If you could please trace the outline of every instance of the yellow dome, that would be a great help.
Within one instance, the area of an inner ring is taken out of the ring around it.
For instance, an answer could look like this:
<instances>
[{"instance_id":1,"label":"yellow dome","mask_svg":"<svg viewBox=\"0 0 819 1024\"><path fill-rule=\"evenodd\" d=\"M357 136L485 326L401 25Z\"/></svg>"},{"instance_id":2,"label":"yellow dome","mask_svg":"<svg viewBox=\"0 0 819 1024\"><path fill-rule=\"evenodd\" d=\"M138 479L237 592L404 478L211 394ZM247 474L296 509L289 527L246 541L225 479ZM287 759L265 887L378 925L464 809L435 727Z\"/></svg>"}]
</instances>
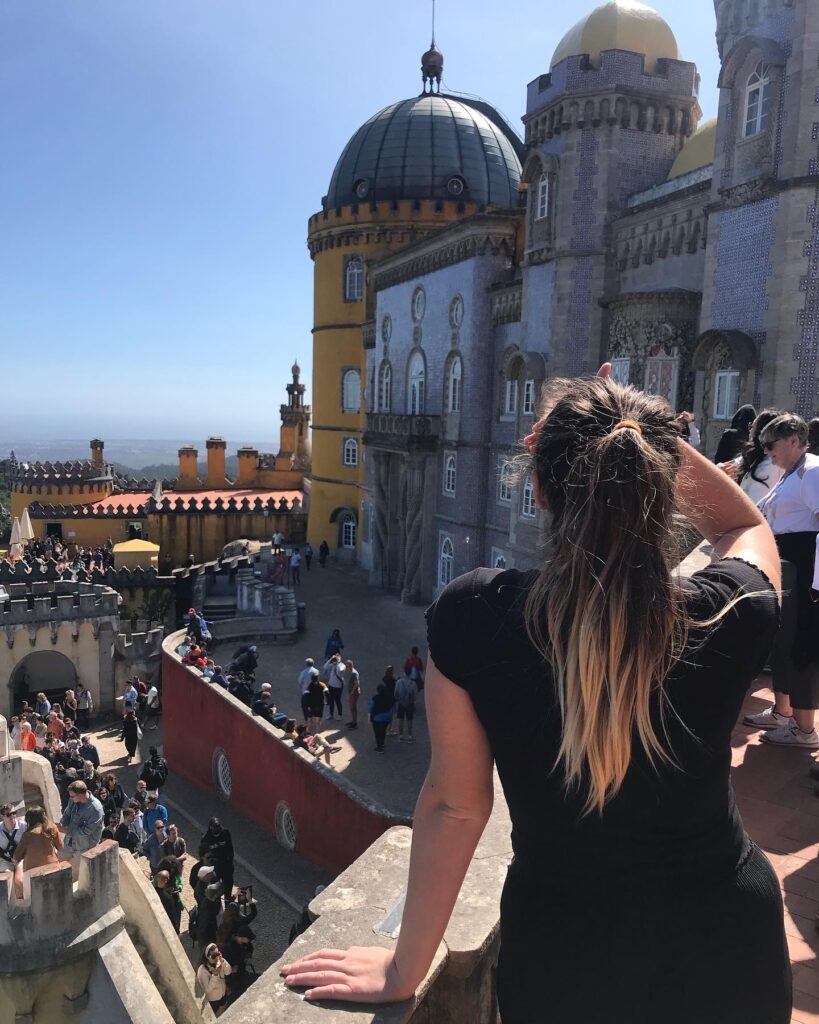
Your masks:
<instances>
[{"instance_id":1,"label":"yellow dome","mask_svg":"<svg viewBox=\"0 0 819 1024\"><path fill-rule=\"evenodd\" d=\"M678 44L672 31L660 14L636 0L611 0L596 8L582 19L566 34L556 50L552 59L552 68L568 57L588 54L592 62L598 62L601 52L607 50L633 51L645 55L645 70L650 73L655 70L659 58L680 59Z\"/></svg>"},{"instance_id":2,"label":"yellow dome","mask_svg":"<svg viewBox=\"0 0 819 1024\"><path fill-rule=\"evenodd\" d=\"M668 176L669 180L701 168L713 163L715 158L717 119L713 118L703 123L693 135L687 140L675 161Z\"/></svg>"}]
</instances>

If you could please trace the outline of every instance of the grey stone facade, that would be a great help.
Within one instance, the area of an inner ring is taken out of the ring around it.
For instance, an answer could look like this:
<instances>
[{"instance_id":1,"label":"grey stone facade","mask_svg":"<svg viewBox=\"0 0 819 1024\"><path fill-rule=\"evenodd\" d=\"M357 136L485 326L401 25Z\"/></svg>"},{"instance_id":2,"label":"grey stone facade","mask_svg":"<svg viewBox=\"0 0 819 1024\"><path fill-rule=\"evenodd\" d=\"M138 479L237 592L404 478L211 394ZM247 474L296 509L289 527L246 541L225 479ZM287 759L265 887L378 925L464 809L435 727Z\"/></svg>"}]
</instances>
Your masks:
<instances>
[{"instance_id":1,"label":"grey stone facade","mask_svg":"<svg viewBox=\"0 0 819 1024\"><path fill-rule=\"evenodd\" d=\"M694 411L702 427L704 451L710 454L738 404L777 405L811 417L817 408L819 341L819 5L809 0L717 0L717 35L722 67L714 162L668 178L673 164L700 117L697 68L688 62L661 59L648 75L641 54L609 50L594 67L586 57L569 57L528 86L522 202L517 210L483 212L393 254L370 267L376 302L376 345L367 354L368 408L362 556L373 582L400 591L407 601L429 600L448 579L483 564L529 567L538 561L540 514L532 511L524 480L500 481L502 471L533 420L531 405L545 377L591 372L606 358L614 359L617 378L666 396L673 407ZM761 65L766 76L767 117L750 132L749 79ZM452 412L450 368L455 357L462 361L460 410ZM413 406L410 366L423 360L423 407ZM387 361L392 369L388 411L378 385ZM457 296L463 304L461 321L452 319ZM414 299L423 288L423 315Z\"/></svg>"}]
</instances>

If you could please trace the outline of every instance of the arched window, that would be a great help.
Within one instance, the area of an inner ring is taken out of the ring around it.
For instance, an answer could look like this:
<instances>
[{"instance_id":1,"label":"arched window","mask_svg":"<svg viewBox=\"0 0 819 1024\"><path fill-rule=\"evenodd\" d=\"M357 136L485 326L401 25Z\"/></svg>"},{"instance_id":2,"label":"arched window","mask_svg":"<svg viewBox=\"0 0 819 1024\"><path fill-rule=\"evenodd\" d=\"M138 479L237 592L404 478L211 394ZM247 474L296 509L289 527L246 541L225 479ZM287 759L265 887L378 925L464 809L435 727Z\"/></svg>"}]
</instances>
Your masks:
<instances>
[{"instance_id":1,"label":"arched window","mask_svg":"<svg viewBox=\"0 0 819 1024\"><path fill-rule=\"evenodd\" d=\"M425 365L423 355L417 351L412 356L409 363L407 404L409 415L420 415L424 414L425 390Z\"/></svg>"},{"instance_id":2,"label":"arched window","mask_svg":"<svg viewBox=\"0 0 819 1024\"><path fill-rule=\"evenodd\" d=\"M385 362L381 367L379 383L379 391L377 401L377 407L380 412L391 412L391 365Z\"/></svg>"},{"instance_id":3,"label":"arched window","mask_svg":"<svg viewBox=\"0 0 819 1024\"><path fill-rule=\"evenodd\" d=\"M346 549L356 549L357 525L355 519L352 514L347 513L342 520L341 525L340 536L341 546Z\"/></svg>"},{"instance_id":4,"label":"arched window","mask_svg":"<svg viewBox=\"0 0 819 1024\"><path fill-rule=\"evenodd\" d=\"M353 467L358 466L359 458L358 440L352 438L348 438L344 441L343 450L343 462L345 466Z\"/></svg>"},{"instance_id":5,"label":"arched window","mask_svg":"<svg viewBox=\"0 0 819 1024\"><path fill-rule=\"evenodd\" d=\"M342 400L342 408L344 412L358 412L360 408L361 377L359 370L349 369L343 373Z\"/></svg>"},{"instance_id":6,"label":"arched window","mask_svg":"<svg viewBox=\"0 0 819 1024\"><path fill-rule=\"evenodd\" d=\"M746 88L745 121L744 135L746 138L766 131L769 123L770 91L771 91L770 66L764 62L760 62L749 77Z\"/></svg>"},{"instance_id":7,"label":"arched window","mask_svg":"<svg viewBox=\"0 0 819 1024\"><path fill-rule=\"evenodd\" d=\"M456 456L451 453L445 455L444 464L444 492L449 495L454 495L456 488Z\"/></svg>"},{"instance_id":8,"label":"arched window","mask_svg":"<svg viewBox=\"0 0 819 1024\"><path fill-rule=\"evenodd\" d=\"M444 537L441 546L441 550L439 562L439 582L441 586L445 586L449 584L453 578L454 548L452 540L448 537Z\"/></svg>"},{"instance_id":9,"label":"arched window","mask_svg":"<svg viewBox=\"0 0 819 1024\"><path fill-rule=\"evenodd\" d=\"M504 463L500 466L498 489L498 501L504 503L510 503L512 499L512 491L513 469L510 463Z\"/></svg>"},{"instance_id":10,"label":"arched window","mask_svg":"<svg viewBox=\"0 0 819 1024\"><path fill-rule=\"evenodd\" d=\"M450 363L448 378L448 412L453 413L460 412L461 408L462 376L462 362L460 356L455 356Z\"/></svg>"},{"instance_id":11,"label":"arched window","mask_svg":"<svg viewBox=\"0 0 819 1024\"><path fill-rule=\"evenodd\" d=\"M360 301L363 296L363 291L364 271L363 262L359 256L352 256L347 260L345 268L345 287L344 289L345 301Z\"/></svg>"},{"instance_id":12,"label":"arched window","mask_svg":"<svg viewBox=\"0 0 819 1024\"><path fill-rule=\"evenodd\" d=\"M536 393L536 385L535 380L530 378L525 380L524 385L523 407L522 410L524 415L532 415L535 413Z\"/></svg>"},{"instance_id":13,"label":"arched window","mask_svg":"<svg viewBox=\"0 0 819 1024\"><path fill-rule=\"evenodd\" d=\"M525 518L534 518L536 514L536 507L534 497L534 488L531 479L525 481L521 496L521 516Z\"/></svg>"},{"instance_id":14,"label":"arched window","mask_svg":"<svg viewBox=\"0 0 819 1024\"><path fill-rule=\"evenodd\" d=\"M549 215L550 195L550 180L548 174L542 173L538 182L536 219L540 220L545 218Z\"/></svg>"}]
</instances>

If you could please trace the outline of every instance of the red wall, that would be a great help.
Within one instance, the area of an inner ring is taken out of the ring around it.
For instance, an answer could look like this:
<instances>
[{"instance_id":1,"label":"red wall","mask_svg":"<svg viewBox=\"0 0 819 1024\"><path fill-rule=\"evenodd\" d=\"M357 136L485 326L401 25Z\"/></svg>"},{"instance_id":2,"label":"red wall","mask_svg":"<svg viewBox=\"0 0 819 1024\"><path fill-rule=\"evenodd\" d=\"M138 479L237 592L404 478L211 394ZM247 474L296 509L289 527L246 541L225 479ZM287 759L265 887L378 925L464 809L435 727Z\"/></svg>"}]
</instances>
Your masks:
<instances>
[{"instance_id":1,"label":"red wall","mask_svg":"<svg viewBox=\"0 0 819 1024\"><path fill-rule=\"evenodd\" d=\"M205 682L201 675L187 668L176 658L163 650L162 673L163 729L164 754L172 770L213 795L215 804L224 799L213 780L213 752L220 747L228 757L232 775L231 806L275 836L275 812L279 801L286 801L297 823L297 852L334 875L343 871L392 824L405 824L366 807L364 794L358 799L346 791L341 775L337 784L314 765L311 754L308 761L280 737L282 733L263 722L221 688Z\"/></svg>"}]
</instances>

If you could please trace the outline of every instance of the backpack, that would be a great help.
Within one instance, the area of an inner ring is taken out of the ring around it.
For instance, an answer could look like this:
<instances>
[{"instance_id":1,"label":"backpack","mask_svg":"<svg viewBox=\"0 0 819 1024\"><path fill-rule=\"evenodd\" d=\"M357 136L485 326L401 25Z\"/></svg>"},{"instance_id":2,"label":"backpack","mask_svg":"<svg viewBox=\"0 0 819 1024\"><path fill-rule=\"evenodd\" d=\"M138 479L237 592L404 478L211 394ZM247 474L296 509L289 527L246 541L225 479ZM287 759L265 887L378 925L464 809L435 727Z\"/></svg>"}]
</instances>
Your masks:
<instances>
[{"instance_id":1,"label":"backpack","mask_svg":"<svg viewBox=\"0 0 819 1024\"><path fill-rule=\"evenodd\" d=\"M199 914L198 906L195 905L188 910L188 934L192 942L196 943L198 936Z\"/></svg>"}]
</instances>

